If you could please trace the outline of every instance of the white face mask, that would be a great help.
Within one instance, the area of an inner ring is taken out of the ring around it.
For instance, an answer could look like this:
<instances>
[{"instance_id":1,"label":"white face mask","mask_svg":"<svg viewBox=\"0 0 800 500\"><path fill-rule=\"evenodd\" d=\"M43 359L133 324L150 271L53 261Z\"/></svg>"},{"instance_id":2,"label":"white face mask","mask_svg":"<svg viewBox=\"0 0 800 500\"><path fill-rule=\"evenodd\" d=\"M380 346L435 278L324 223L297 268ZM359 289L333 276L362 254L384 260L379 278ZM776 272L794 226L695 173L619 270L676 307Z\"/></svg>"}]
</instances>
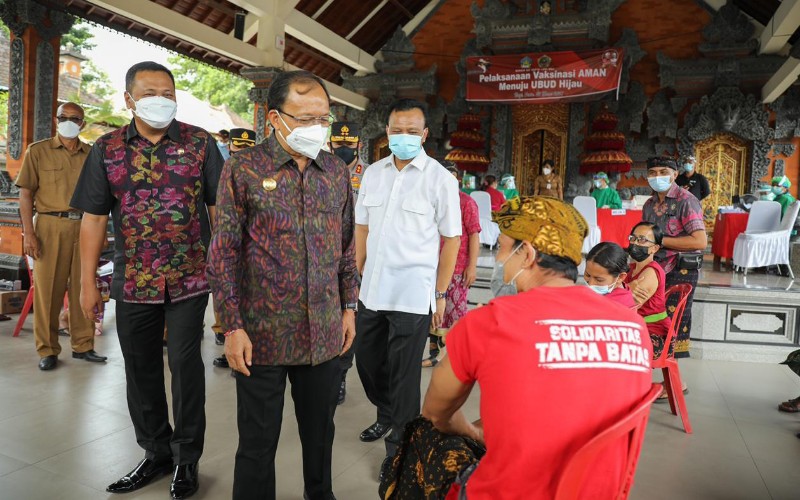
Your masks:
<instances>
[{"instance_id":1,"label":"white face mask","mask_svg":"<svg viewBox=\"0 0 800 500\"><path fill-rule=\"evenodd\" d=\"M319 153L326 141L328 128L317 124L307 127L296 127L290 131L289 135L285 137L279 130L277 131L291 149L311 159L315 159ZM279 118L284 125L289 128L283 119L280 112L278 112Z\"/></svg>"},{"instance_id":2,"label":"white face mask","mask_svg":"<svg viewBox=\"0 0 800 500\"><path fill-rule=\"evenodd\" d=\"M143 97L137 101L133 100L132 95L128 94L136 107L132 112L148 125L153 128L159 130L165 129L172 121L175 118L177 110L177 103L170 99L160 96Z\"/></svg>"},{"instance_id":3,"label":"white face mask","mask_svg":"<svg viewBox=\"0 0 800 500\"><path fill-rule=\"evenodd\" d=\"M552 173L551 169L547 168L544 168L542 171L545 176L550 175L551 171Z\"/></svg>"},{"instance_id":4,"label":"white face mask","mask_svg":"<svg viewBox=\"0 0 800 500\"><path fill-rule=\"evenodd\" d=\"M57 131L59 135L67 139L72 139L78 136L80 132L81 126L71 121L67 120L57 124Z\"/></svg>"}]
</instances>

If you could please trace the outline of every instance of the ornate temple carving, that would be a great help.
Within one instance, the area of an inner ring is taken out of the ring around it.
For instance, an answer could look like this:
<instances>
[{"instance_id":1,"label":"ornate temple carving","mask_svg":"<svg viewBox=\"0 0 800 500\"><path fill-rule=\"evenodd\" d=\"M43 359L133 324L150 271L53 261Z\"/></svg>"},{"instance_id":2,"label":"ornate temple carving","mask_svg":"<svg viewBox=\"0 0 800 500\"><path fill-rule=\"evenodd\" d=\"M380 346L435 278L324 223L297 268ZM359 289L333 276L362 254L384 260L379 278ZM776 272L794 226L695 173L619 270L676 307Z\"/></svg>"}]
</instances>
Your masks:
<instances>
[{"instance_id":1,"label":"ornate temple carving","mask_svg":"<svg viewBox=\"0 0 800 500\"><path fill-rule=\"evenodd\" d=\"M579 3L574 11L548 15L537 12L524 11L520 13L518 7L511 2L504 3L499 0L486 0L482 9L474 1L471 7L471 13L475 21L476 46L481 49L490 48L503 52L523 50L534 51L538 49L550 50L558 47L560 40L586 39L586 48L594 45L604 45L608 43L609 28L611 24L611 16L624 0L591 0Z\"/></svg>"},{"instance_id":2,"label":"ornate temple carving","mask_svg":"<svg viewBox=\"0 0 800 500\"><path fill-rule=\"evenodd\" d=\"M701 52L710 57L717 57L734 56L753 53L758 47L758 41L752 38L755 31L755 27L750 20L731 0L715 12L711 21L703 30L704 42L698 47Z\"/></svg>"},{"instance_id":3,"label":"ornate temple carving","mask_svg":"<svg viewBox=\"0 0 800 500\"><path fill-rule=\"evenodd\" d=\"M795 144L791 143L773 143L771 148L774 154L789 157L793 155L796 149Z\"/></svg>"},{"instance_id":4,"label":"ornate temple carving","mask_svg":"<svg viewBox=\"0 0 800 500\"><path fill-rule=\"evenodd\" d=\"M783 176L785 172L785 160L781 159L776 159L774 163L773 170L773 176Z\"/></svg>"},{"instance_id":5,"label":"ornate temple carving","mask_svg":"<svg viewBox=\"0 0 800 500\"><path fill-rule=\"evenodd\" d=\"M796 87L792 87L770 105L770 109L775 112L775 137L780 139L798 136L800 136L800 88ZM795 47L800 47L800 44L795 44Z\"/></svg>"},{"instance_id":6,"label":"ornate temple carving","mask_svg":"<svg viewBox=\"0 0 800 500\"><path fill-rule=\"evenodd\" d=\"M646 111L648 120L648 137L652 139L662 137L677 138L677 115L673 110L671 103L667 96L666 92L662 89L656 93Z\"/></svg>"},{"instance_id":7,"label":"ornate temple carving","mask_svg":"<svg viewBox=\"0 0 800 500\"><path fill-rule=\"evenodd\" d=\"M630 69L634 66L646 56L647 52L640 47L638 37L635 31L629 28L624 28L619 40L613 46L620 47L624 49L623 66L620 82L620 94L626 93L629 85L630 77Z\"/></svg>"},{"instance_id":8,"label":"ornate temple carving","mask_svg":"<svg viewBox=\"0 0 800 500\"><path fill-rule=\"evenodd\" d=\"M703 97L700 102L692 106L684 121L684 126L679 132L679 153L690 154L694 152L694 143L704 140L718 133L728 132L746 140L752 141L752 156L751 171L749 186L757 185L758 179L768 174L769 161L767 157L774 132L769 126L769 113L753 94L744 94L736 87L724 87L719 89L712 95Z\"/></svg>"},{"instance_id":9,"label":"ornate temple carving","mask_svg":"<svg viewBox=\"0 0 800 500\"><path fill-rule=\"evenodd\" d=\"M644 112L647 104L647 97L642 84L635 81L630 84L628 92L621 98L621 103L617 111L619 119L619 130L627 135L631 132L641 133L642 129Z\"/></svg>"}]
</instances>

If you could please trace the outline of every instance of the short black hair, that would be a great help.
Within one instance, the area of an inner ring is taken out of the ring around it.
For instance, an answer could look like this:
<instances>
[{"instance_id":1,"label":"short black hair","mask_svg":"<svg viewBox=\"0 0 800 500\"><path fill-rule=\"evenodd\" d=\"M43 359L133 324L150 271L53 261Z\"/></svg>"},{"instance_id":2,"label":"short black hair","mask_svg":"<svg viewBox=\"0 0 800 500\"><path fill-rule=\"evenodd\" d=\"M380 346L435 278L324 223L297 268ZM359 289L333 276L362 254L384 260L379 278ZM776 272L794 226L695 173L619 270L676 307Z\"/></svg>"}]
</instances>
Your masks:
<instances>
[{"instance_id":1,"label":"short black hair","mask_svg":"<svg viewBox=\"0 0 800 500\"><path fill-rule=\"evenodd\" d=\"M228 136L230 135L228 130L224 129L221 129L218 133L218 135L223 136Z\"/></svg>"},{"instance_id":2,"label":"short black hair","mask_svg":"<svg viewBox=\"0 0 800 500\"><path fill-rule=\"evenodd\" d=\"M569 279L573 282L577 282L577 266L572 260L565 257L555 256L543 253L537 249L536 261L537 265L552 272L553 273ZM514 247L518 246L524 241L520 240L515 240Z\"/></svg>"},{"instance_id":3,"label":"short black hair","mask_svg":"<svg viewBox=\"0 0 800 500\"><path fill-rule=\"evenodd\" d=\"M542 162L542 168L543 168L548 165L551 167L555 166L553 160L549 159L547 159Z\"/></svg>"},{"instance_id":4,"label":"short black hair","mask_svg":"<svg viewBox=\"0 0 800 500\"><path fill-rule=\"evenodd\" d=\"M399 111L408 111L416 109L420 110L423 115L425 127L427 127L428 119L427 110L427 106L423 103L417 100L405 98L393 102L388 109L387 118L387 122L392 113Z\"/></svg>"},{"instance_id":5,"label":"short black hair","mask_svg":"<svg viewBox=\"0 0 800 500\"><path fill-rule=\"evenodd\" d=\"M630 234L632 235L637 228L642 226L651 228L653 235L654 240L657 245L662 246L663 236L663 231L658 224L653 223L651 222L643 221L636 224L631 230Z\"/></svg>"},{"instance_id":6,"label":"short black hair","mask_svg":"<svg viewBox=\"0 0 800 500\"><path fill-rule=\"evenodd\" d=\"M624 249L618 244L611 242L601 242L592 248L587 255L586 261L595 263L607 270L612 276L616 278L622 273L628 271L628 255Z\"/></svg>"},{"instance_id":7,"label":"short black hair","mask_svg":"<svg viewBox=\"0 0 800 500\"><path fill-rule=\"evenodd\" d=\"M126 71L125 82L126 89L129 93L132 92L133 86L136 76L139 72L146 71L164 72L169 76L174 86L175 84L175 80L172 72L166 67L153 61L143 61L132 66Z\"/></svg>"},{"instance_id":8,"label":"short black hair","mask_svg":"<svg viewBox=\"0 0 800 500\"><path fill-rule=\"evenodd\" d=\"M274 109L282 111L292 85L293 84L318 84L325 92L326 96L330 101L330 95L322 79L309 71L303 70L280 72L273 80L268 90L267 103L270 109Z\"/></svg>"}]
</instances>

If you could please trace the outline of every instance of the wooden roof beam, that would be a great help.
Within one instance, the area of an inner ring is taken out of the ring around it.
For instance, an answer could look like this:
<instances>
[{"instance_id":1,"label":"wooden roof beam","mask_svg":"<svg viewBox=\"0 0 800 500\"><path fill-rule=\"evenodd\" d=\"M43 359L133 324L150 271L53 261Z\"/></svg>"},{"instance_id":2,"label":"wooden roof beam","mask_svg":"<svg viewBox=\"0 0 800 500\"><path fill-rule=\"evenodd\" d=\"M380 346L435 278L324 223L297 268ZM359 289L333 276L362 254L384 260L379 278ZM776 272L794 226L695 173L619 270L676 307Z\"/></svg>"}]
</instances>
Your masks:
<instances>
[{"instance_id":1,"label":"wooden roof beam","mask_svg":"<svg viewBox=\"0 0 800 500\"><path fill-rule=\"evenodd\" d=\"M375 64L376 59L371 55L310 17L294 9L285 20L285 32L306 44L324 53L339 62L356 70L374 73L376 71Z\"/></svg>"},{"instance_id":2,"label":"wooden roof beam","mask_svg":"<svg viewBox=\"0 0 800 500\"><path fill-rule=\"evenodd\" d=\"M777 53L782 50L800 24L800 0L783 0L775 13L766 26L760 37L760 48L759 50L761 54L772 54Z\"/></svg>"},{"instance_id":3,"label":"wooden roof beam","mask_svg":"<svg viewBox=\"0 0 800 500\"><path fill-rule=\"evenodd\" d=\"M762 89L762 101L765 103L771 103L780 97L791 85L795 83L800 75L800 59L790 56L773 76L767 82Z\"/></svg>"}]
</instances>

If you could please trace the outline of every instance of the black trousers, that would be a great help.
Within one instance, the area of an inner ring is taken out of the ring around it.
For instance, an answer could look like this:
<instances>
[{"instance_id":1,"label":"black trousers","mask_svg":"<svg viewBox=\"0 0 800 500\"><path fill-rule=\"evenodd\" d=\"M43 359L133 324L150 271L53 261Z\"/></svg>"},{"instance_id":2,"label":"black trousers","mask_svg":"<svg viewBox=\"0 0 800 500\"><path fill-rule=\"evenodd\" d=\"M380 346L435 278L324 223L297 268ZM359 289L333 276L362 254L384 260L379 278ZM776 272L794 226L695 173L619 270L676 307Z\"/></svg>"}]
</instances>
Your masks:
<instances>
[{"instance_id":1,"label":"black trousers","mask_svg":"<svg viewBox=\"0 0 800 500\"><path fill-rule=\"evenodd\" d=\"M302 449L304 485L306 493L311 500L328 500L333 498L331 469L332 459L332 449L335 428L333 418L341 371L339 357L318 365L284 366L251 366L249 377L236 373L239 444L235 459L233 500L275 500L276 494L275 456L281 429L285 387L287 375L291 384L291 391Z\"/></svg>"},{"instance_id":2,"label":"black trousers","mask_svg":"<svg viewBox=\"0 0 800 500\"><path fill-rule=\"evenodd\" d=\"M118 336L125 364L128 406L138 443L145 451L145 457L153 459L172 457L176 465L196 463L202 455L206 423L205 412L205 378L200 346L203 333L203 319L208 301L208 294L190 299L162 304L135 304L116 301L116 314ZM171 377L174 429L170 427L164 377L163 338L165 323L168 328L167 354Z\"/></svg>"},{"instance_id":3,"label":"black trousers","mask_svg":"<svg viewBox=\"0 0 800 500\"><path fill-rule=\"evenodd\" d=\"M368 398L377 408L377 422L391 426L392 430L385 440L387 456L393 456L401 442L405 425L419 415L421 402L420 388L421 378L421 360L430 326L431 314L425 315L392 311L371 311L360 303L356 329L359 340L356 352L356 367Z\"/></svg>"}]
</instances>

